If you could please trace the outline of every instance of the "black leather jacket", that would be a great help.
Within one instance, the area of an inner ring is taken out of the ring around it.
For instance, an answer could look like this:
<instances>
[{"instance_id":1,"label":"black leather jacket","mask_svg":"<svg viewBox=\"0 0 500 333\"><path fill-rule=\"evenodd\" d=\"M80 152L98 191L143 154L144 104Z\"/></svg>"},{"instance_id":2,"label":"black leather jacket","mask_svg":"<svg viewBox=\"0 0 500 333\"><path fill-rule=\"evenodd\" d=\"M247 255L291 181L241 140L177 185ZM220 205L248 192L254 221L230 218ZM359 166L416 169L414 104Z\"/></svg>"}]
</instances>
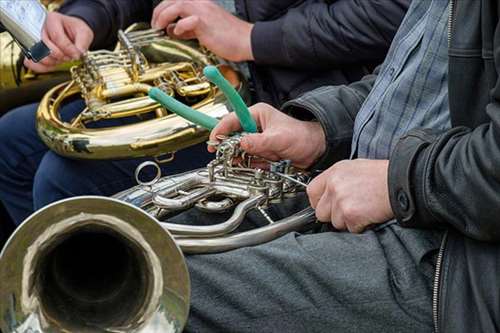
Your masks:
<instances>
[{"instance_id":1,"label":"black leather jacket","mask_svg":"<svg viewBox=\"0 0 500 333\"><path fill-rule=\"evenodd\" d=\"M500 0L451 0L449 63L449 98L452 126L451 130L441 133L426 129L414 129L402 138L391 155L389 170L389 189L392 208L401 225L413 228L448 228L441 250L436 285L437 296L434 300L436 330L440 332L500 332L500 326L500 176L500 82L498 74L500 70ZM300 117L314 116L322 125L326 133L328 144L328 151L316 167L325 168L336 160L347 157L352 136L353 124L355 116L374 83L377 72L350 86L322 88L323 94L312 92L286 104L284 110ZM325 94L323 89L330 89L330 94Z\"/></svg>"}]
</instances>

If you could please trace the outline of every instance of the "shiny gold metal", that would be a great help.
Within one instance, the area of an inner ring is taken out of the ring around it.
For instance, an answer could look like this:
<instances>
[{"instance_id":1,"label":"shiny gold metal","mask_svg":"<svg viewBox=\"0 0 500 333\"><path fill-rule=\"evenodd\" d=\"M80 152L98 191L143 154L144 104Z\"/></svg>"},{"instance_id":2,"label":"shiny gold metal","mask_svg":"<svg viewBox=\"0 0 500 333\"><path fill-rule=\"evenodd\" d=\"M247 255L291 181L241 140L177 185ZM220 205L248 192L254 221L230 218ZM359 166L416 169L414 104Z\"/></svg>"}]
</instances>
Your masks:
<instances>
[{"instance_id":1,"label":"shiny gold metal","mask_svg":"<svg viewBox=\"0 0 500 333\"><path fill-rule=\"evenodd\" d=\"M215 56L192 41L180 41L169 38L162 30L144 29L144 25L135 25L125 31L120 31L118 35L119 43L114 51L103 50L90 52L83 58L82 64L71 69L72 81L55 87L46 94L40 104L37 119L38 133L45 143L58 154L74 158L93 159L114 159L161 155L173 152L206 140L208 131L165 110L147 96L148 90L152 87L157 87L196 109L214 117L220 118L230 112L225 99L217 87L203 77L202 70L206 65L218 65L226 78L239 90L243 92L244 88L243 81L240 74L229 66L221 63ZM79 95L83 96L87 107L74 119L66 119L58 112L66 100ZM99 128L92 128L92 124L104 120L129 118L142 117L144 121L128 125Z\"/></svg>"}]
</instances>

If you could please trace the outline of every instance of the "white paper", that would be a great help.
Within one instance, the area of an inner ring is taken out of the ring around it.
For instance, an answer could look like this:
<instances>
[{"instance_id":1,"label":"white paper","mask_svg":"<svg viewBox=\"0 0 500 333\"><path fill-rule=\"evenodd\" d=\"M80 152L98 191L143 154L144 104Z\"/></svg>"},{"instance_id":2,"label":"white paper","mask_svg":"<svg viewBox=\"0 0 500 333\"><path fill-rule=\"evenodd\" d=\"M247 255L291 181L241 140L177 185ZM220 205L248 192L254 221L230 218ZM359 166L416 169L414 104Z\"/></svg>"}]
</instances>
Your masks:
<instances>
[{"instance_id":1,"label":"white paper","mask_svg":"<svg viewBox=\"0 0 500 333\"><path fill-rule=\"evenodd\" d=\"M18 24L22 26L24 31L25 31L35 40L40 40L44 23L46 18L46 9L36 0L0 0L0 11Z\"/></svg>"}]
</instances>

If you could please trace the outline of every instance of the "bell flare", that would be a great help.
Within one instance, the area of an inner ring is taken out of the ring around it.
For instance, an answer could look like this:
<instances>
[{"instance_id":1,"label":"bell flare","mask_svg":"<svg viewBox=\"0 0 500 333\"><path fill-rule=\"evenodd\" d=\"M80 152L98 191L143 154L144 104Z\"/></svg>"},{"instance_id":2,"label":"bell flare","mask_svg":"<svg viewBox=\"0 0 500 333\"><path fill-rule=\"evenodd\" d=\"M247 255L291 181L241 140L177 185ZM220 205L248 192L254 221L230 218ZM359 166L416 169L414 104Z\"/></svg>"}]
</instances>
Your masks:
<instances>
[{"instance_id":1,"label":"bell flare","mask_svg":"<svg viewBox=\"0 0 500 333\"><path fill-rule=\"evenodd\" d=\"M29 217L13 234L0 255L0 329L5 333L25 331L56 332L181 332L188 318L190 291L189 274L181 251L170 234L161 227L156 219L135 206L110 198L87 196L63 200L48 206Z\"/></svg>"}]
</instances>

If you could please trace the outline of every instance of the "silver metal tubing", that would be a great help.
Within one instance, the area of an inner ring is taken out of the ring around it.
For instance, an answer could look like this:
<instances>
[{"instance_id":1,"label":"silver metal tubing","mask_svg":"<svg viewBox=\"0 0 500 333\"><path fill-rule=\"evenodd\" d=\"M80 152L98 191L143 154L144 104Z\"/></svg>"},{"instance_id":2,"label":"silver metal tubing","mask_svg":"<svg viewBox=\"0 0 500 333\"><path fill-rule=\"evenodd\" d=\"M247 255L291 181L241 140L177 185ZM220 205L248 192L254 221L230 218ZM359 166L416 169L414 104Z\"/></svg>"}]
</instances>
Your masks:
<instances>
[{"instance_id":1,"label":"silver metal tubing","mask_svg":"<svg viewBox=\"0 0 500 333\"><path fill-rule=\"evenodd\" d=\"M176 243L180 246L184 253L196 254L203 253L212 253L223 252L243 247L253 246L271 241L293 231L299 230L316 221L314 210L309 207L293 215L266 226L248 231L231 235L208 239L184 238L176 239Z\"/></svg>"},{"instance_id":2,"label":"silver metal tubing","mask_svg":"<svg viewBox=\"0 0 500 333\"><path fill-rule=\"evenodd\" d=\"M245 217L247 212L261 204L265 197L264 195L260 195L249 198L237 205L231 217L223 223L206 226L199 226L183 225L171 223L161 223L162 227L167 230L175 236L189 236L194 238L203 237L217 237L234 231L242 222Z\"/></svg>"}]
</instances>

